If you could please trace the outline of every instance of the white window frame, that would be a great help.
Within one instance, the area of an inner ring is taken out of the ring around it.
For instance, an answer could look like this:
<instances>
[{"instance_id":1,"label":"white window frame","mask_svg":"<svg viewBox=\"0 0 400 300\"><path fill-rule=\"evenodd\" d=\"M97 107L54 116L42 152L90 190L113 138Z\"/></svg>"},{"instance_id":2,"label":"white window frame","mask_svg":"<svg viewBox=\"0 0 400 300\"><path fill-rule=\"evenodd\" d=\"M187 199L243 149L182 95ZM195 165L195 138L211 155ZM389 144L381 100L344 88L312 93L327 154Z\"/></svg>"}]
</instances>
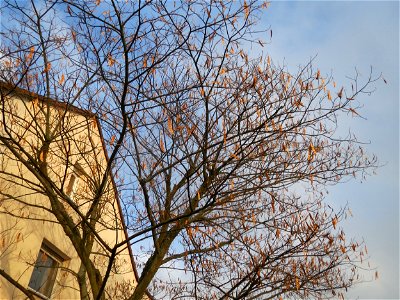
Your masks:
<instances>
[{"instance_id":1,"label":"white window frame","mask_svg":"<svg viewBox=\"0 0 400 300\"><path fill-rule=\"evenodd\" d=\"M66 193L72 200L77 191L81 177L83 174L83 169L77 161L73 166L73 170L70 176L69 177L68 185L67 186Z\"/></svg>"}]
</instances>

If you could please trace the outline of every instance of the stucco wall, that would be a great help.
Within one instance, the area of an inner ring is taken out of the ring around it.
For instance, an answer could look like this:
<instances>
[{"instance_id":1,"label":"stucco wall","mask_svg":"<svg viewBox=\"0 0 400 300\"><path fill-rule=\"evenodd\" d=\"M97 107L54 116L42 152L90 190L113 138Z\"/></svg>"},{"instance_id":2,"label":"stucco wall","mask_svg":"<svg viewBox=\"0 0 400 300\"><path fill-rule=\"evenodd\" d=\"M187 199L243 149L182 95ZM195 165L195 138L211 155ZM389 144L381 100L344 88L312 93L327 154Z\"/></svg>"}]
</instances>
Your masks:
<instances>
[{"instance_id":1,"label":"stucco wall","mask_svg":"<svg viewBox=\"0 0 400 300\"><path fill-rule=\"evenodd\" d=\"M62 264L62 268L58 272L51 299L79 299L78 284L74 274L79 271L80 260L70 240L57 220L50 211L56 209L50 202L46 190L42 188L43 184L29 167L19 162L17 156L21 155L29 161L29 156L39 162L46 161L47 176L56 187L58 203L65 208L79 229L80 218L77 209L82 216L86 213L102 181L107 161L97 123L92 117L73 112L64 107L49 106L37 99L29 99L16 95L11 95L5 103L6 118L2 120L0 135L7 136L10 132L13 139L19 139L21 148L16 155L0 143L0 268L8 273L24 287L28 287L34 264L43 240L53 245L64 255L68 257ZM99 219L95 226L100 237L111 247L125 238L114 189L111 180L107 178L104 193L100 194ZM132 289L134 285L134 272L128 249L126 248L118 256L107 286L109 293L116 290L112 287L116 284L120 287L126 284ZM0 299L25 299L20 291L0 276ZM101 273L105 272L108 261L104 247L95 241L91 257L95 262ZM70 175L78 173L79 180L73 194L66 198ZM45 155L40 150L47 132L51 132L52 138L49 148ZM75 169L78 164L79 172ZM5 127L11 130L6 132Z\"/></svg>"}]
</instances>

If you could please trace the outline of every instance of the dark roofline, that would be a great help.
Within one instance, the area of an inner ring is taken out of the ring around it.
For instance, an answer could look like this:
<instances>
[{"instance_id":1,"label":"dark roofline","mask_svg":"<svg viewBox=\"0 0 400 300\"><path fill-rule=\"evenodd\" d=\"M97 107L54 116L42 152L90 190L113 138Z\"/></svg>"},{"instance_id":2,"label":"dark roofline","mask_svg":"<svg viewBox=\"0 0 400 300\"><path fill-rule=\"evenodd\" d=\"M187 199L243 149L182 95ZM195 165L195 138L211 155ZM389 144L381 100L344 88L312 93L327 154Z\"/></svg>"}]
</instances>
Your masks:
<instances>
[{"instance_id":1,"label":"dark roofline","mask_svg":"<svg viewBox=\"0 0 400 300\"><path fill-rule=\"evenodd\" d=\"M15 94L23 96L28 98L31 100L37 99L50 105L54 107L63 109L70 112L76 113L83 116L87 118L93 118L95 119L99 134L102 145L104 155L108 164L109 159L99 119L97 115L91 111L82 109L68 103L58 101L18 87L14 85L0 81L0 89L7 90L9 94ZM110 176L114 192L114 194L117 204L121 221L125 236L126 240L128 240L129 236L127 230L122 210L121 204L113 174ZM136 282L137 284L139 277L134 259L132 250L128 241L127 246L130 256L132 266ZM146 290L146 294L150 299L154 299L150 293Z\"/></svg>"},{"instance_id":2,"label":"dark roofline","mask_svg":"<svg viewBox=\"0 0 400 300\"><path fill-rule=\"evenodd\" d=\"M37 99L54 107L64 109L67 111L76 113L83 116L90 118L94 118L96 116L93 112L79 108L69 103L61 102L38 94L15 86L11 84L0 81L0 88L7 90L9 94L14 94L23 96L31 100Z\"/></svg>"}]
</instances>

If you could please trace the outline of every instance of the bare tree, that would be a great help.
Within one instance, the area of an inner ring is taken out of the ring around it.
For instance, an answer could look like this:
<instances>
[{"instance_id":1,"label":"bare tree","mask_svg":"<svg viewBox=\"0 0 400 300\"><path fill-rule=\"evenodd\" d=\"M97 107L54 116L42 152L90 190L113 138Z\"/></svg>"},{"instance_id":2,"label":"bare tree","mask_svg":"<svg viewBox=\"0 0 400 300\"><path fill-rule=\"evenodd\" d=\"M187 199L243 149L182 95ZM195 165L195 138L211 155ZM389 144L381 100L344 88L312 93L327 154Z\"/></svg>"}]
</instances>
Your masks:
<instances>
[{"instance_id":1,"label":"bare tree","mask_svg":"<svg viewBox=\"0 0 400 300\"><path fill-rule=\"evenodd\" d=\"M341 138L336 132L339 116L358 115L356 97L365 92L375 79L370 76L364 83L356 76L348 88L336 86L331 77L326 77L309 62L293 74L273 63L270 57L249 57L244 47L249 44L263 46L265 42L253 39L257 33L255 24L268 5L255 1L228 2L218 1L76 1L63 0L21 6L18 1L4 1L2 9L12 22L2 27L1 81L8 83L2 94L2 111L5 116L7 96L18 88L64 103L64 111L79 109L94 112L87 117L87 123L96 115L103 131L108 157L106 167L91 174L96 178L84 211L74 204L46 170L48 149L60 140L52 132L49 119L40 126L40 143L32 149L20 143L21 133L11 134L7 121L3 120L0 142L14 160L21 162L40 183L35 189L44 194L51 205L49 209L72 243L82 262L82 267L77 274L82 297L97 299L107 297L105 289L117 253L128 246L141 251L134 256L145 256L145 261L138 261L141 272L134 290L128 295L129 299L141 299L148 288L155 298L246 299L337 297L357 280L357 269L365 252L363 244L346 238L338 225L346 210L334 211L323 202L327 186L336 184L353 176L365 176L377 161L363 154L362 145L353 134ZM114 179L123 208L128 238L107 247L98 232L104 196L108 193L110 177ZM103 274L90 255L94 242L81 246L86 237L102 246L107 260L107 271ZM158 272L166 269L186 276L166 278L157 277ZM67 135L75 129L62 125L63 143L68 143ZM71 207L73 220L68 209L59 209L60 205ZM21 184L29 185L19 173ZM9 195L3 195L10 201L16 201ZM83 227L74 231L78 222Z\"/></svg>"}]
</instances>

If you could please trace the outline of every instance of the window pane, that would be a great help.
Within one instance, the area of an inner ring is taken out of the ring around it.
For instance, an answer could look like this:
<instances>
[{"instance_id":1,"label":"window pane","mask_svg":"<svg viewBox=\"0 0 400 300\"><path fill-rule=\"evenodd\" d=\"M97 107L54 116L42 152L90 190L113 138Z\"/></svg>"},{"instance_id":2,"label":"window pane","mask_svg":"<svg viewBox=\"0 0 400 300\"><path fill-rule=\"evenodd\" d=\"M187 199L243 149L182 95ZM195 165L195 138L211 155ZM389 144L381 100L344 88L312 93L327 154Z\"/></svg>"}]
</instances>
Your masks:
<instances>
[{"instance_id":1,"label":"window pane","mask_svg":"<svg viewBox=\"0 0 400 300\"><path fill-rule=\"evenodd\" d=\"M66 193L68 196L72 196L72 194L73 194L76 182L76 178L77 179L75 175L73 174L71 174L71 175L68 186L67 187Z\"/></svg>"},{"instance_id":2,"label":"window pane","mask_svg":"<svg viewBox=\"0 0 400 300\"><path fill-rule=\"evenodd\" d=\"M29 287L48 297L50 297L56 276L57 272L58 262L42 250L40 250L38 256L29 284Z\"/></svg>"}]
</instances>

